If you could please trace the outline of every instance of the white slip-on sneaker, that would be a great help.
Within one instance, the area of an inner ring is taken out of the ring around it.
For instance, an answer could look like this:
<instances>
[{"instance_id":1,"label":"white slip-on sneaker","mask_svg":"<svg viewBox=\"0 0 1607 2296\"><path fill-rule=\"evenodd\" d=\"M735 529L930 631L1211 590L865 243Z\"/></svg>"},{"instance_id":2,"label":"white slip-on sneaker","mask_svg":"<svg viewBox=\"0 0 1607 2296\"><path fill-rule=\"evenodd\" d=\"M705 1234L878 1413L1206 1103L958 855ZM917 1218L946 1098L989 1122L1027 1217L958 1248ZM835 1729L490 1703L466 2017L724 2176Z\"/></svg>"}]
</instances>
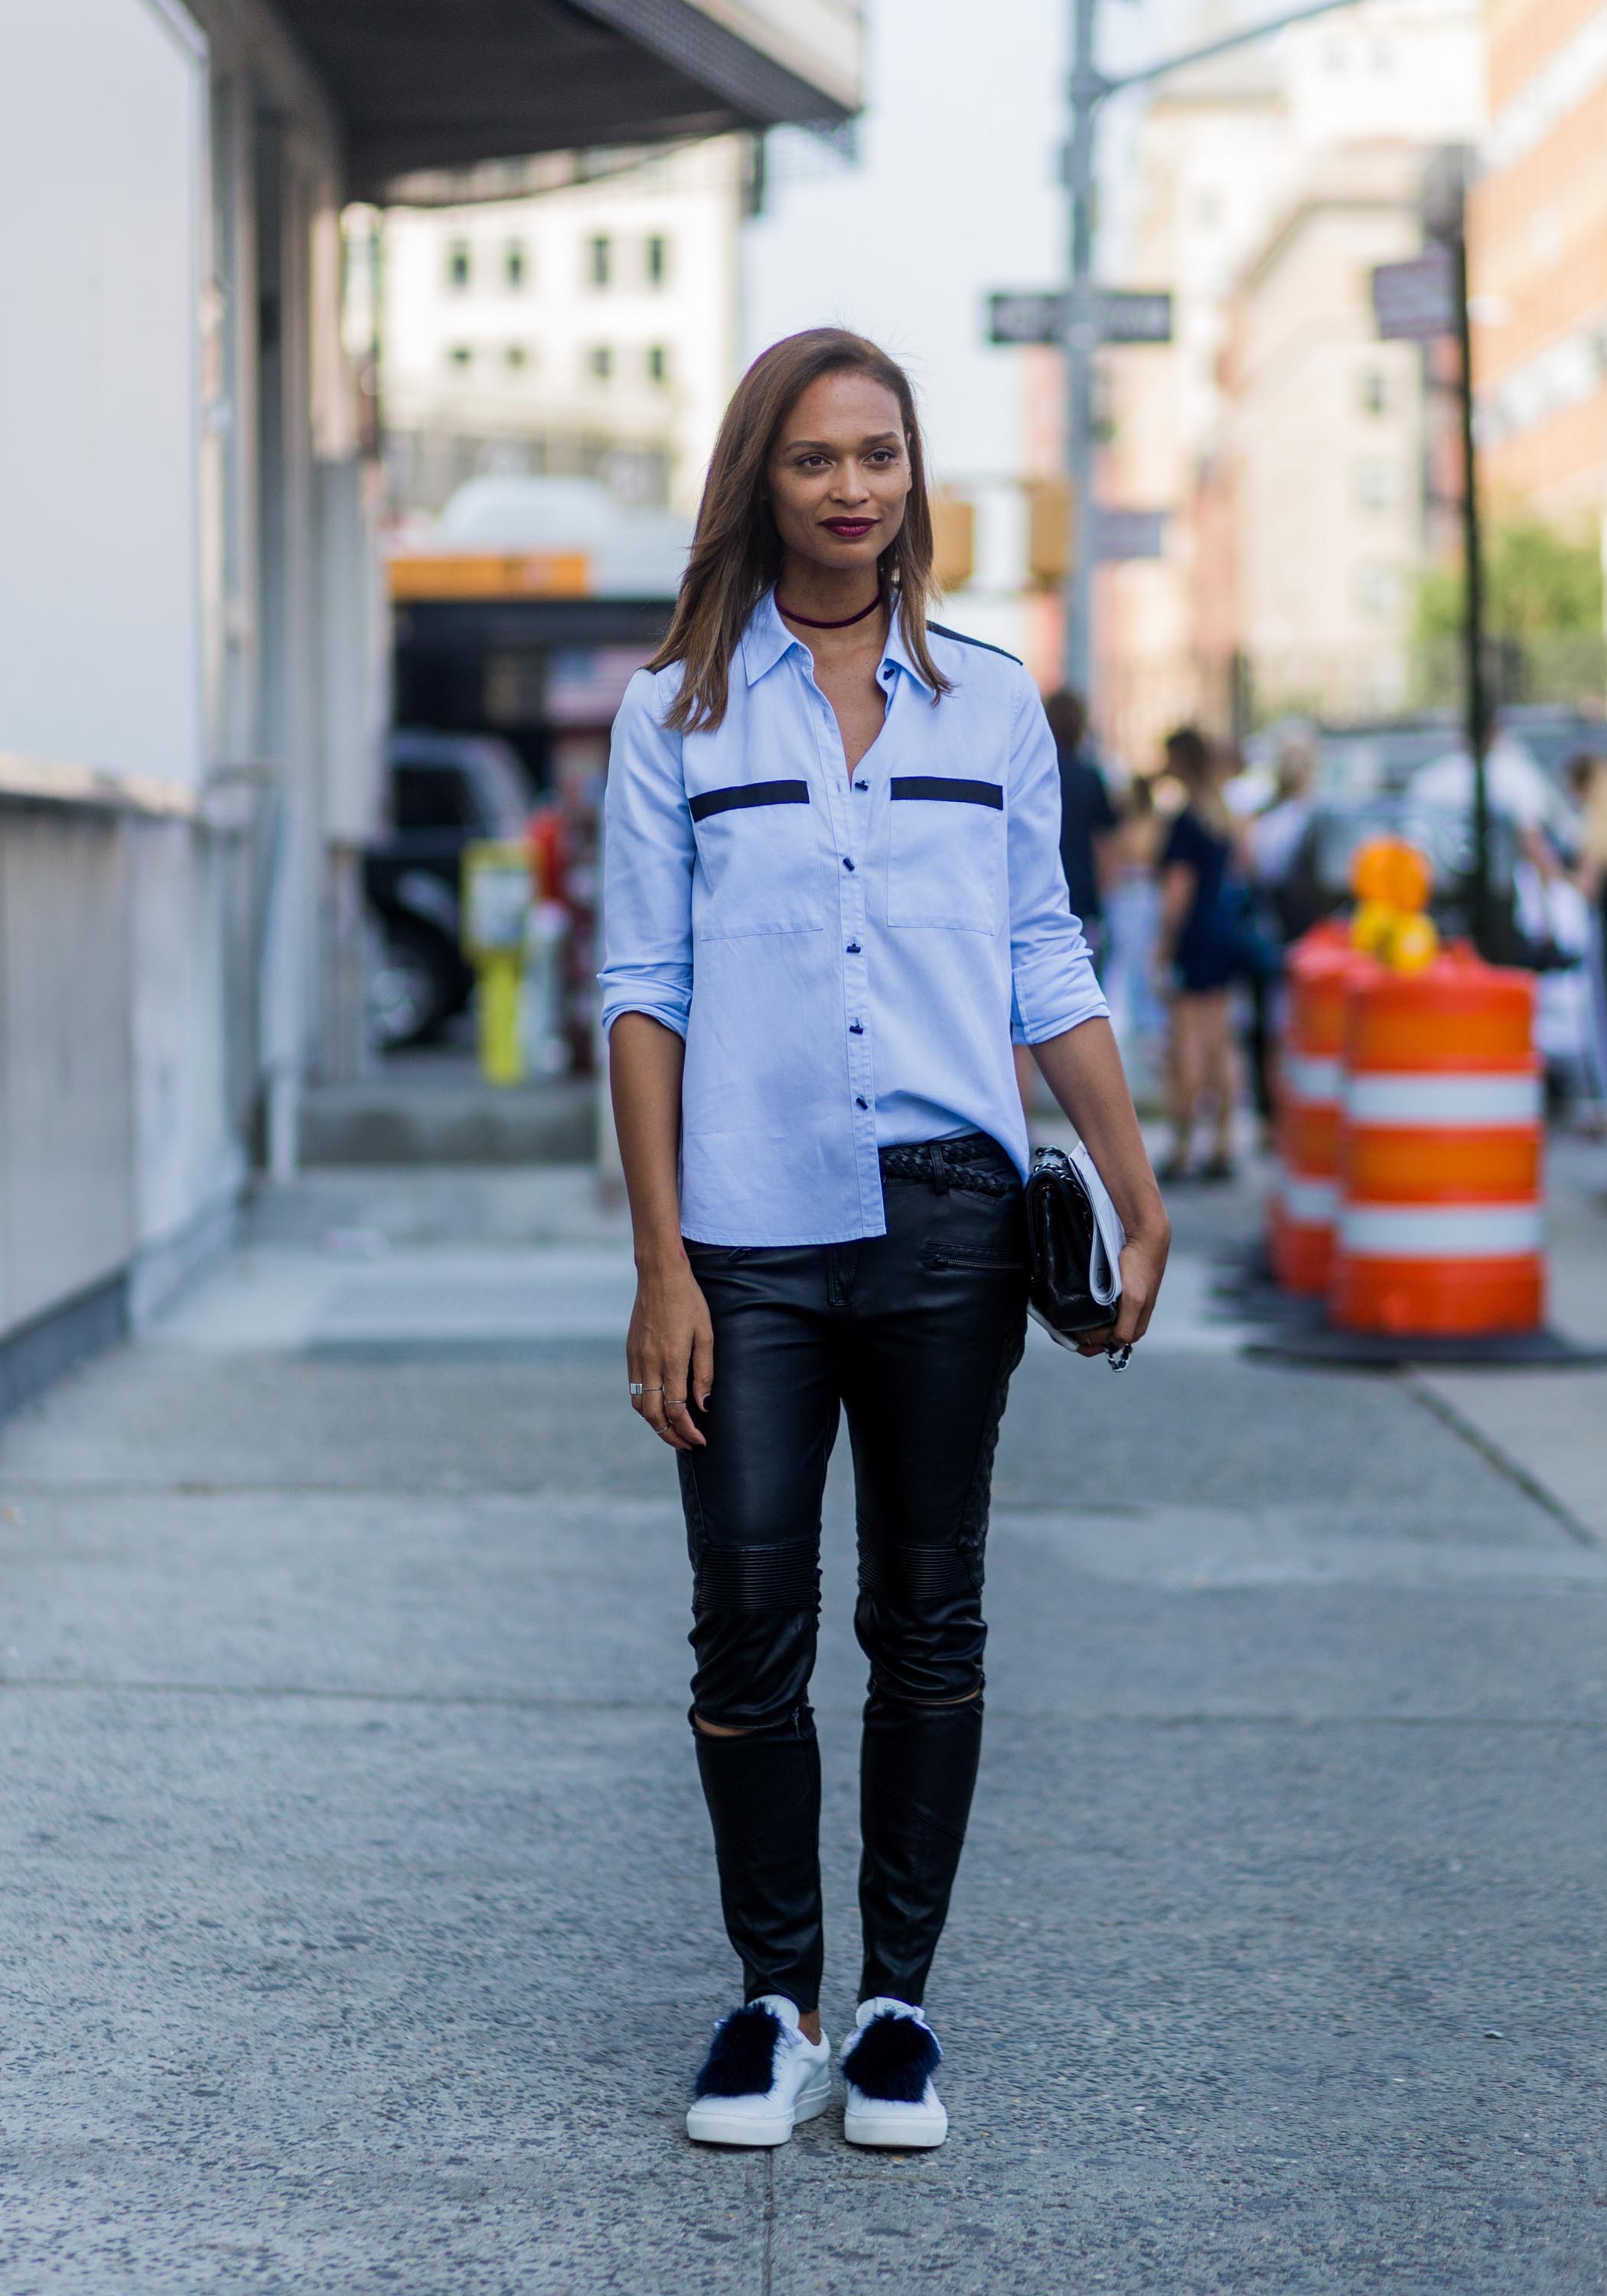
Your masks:
<instances>
[{"instance_id":1,"label":"white slip-on sneaker","mask_svg":"<svg viewBox=\"0 0 1607 2296\"><path fill-rule=\"evenodd\" d=\"M799 2012L790 1999L774 1993L757 1998L719 2022L706 2062L697 2076L695 2098L686 2115L688 2136L701 2143L741 2146L774 2146L788 2141L796 2125L818 2116L830 2099L830 2042L810 2043L799 2029Z\"/></svg>"},{"instance_id":2,"label":"white slip-on sneaker","mask_svg":"<svg viewBox=\"0 0 1607 2296\"><path fill-rule=\"evenodd\" d=\"M904 2149L930 2149L942 2144L947 2133L947 2116L931 2079L943 2053L921 2009L885 1996L863 2002L857 2013L857 2030L844 2046L840 2064L848 2087L843 2131L849 2142L861 2145Z\"/></svg>"}]
</instances>

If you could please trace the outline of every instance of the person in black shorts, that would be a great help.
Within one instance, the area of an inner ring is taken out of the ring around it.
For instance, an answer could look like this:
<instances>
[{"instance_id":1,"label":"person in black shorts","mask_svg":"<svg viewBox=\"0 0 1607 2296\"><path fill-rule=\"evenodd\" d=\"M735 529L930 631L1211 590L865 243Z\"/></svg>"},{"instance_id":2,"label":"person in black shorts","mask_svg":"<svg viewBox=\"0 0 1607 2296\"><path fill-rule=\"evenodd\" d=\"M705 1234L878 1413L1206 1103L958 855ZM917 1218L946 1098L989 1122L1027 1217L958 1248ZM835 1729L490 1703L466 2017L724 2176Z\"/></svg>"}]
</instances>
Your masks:
<instances>
[{"instance_id":1,"label":"person in black shorts","mask_svg":"<svg viewBox=\"0 0 1607 2296\"><path fill-rule=\"evenodd\" d=\"M1168 1102L1175 1139L1160 1176L1176 1181L1190 1175L1193 1130L1199 1103L1208 1094L1212 1101L1213 1148L1201 1176L1212 1180L1231 1178L1235 1080L1228 987L1240 964L1240 953L1229 886L1234 851L1232 817L1222 795L1223 771L1216 752L1196 728L1188 726L1175 731L1166 742L1167 771L1184 787L1186 803L1174 820L1160 856L1161 915L1157 950L1158 969L1170 1002L1171 1034L1168 1053Z\"/></svg>"}]
</instances>

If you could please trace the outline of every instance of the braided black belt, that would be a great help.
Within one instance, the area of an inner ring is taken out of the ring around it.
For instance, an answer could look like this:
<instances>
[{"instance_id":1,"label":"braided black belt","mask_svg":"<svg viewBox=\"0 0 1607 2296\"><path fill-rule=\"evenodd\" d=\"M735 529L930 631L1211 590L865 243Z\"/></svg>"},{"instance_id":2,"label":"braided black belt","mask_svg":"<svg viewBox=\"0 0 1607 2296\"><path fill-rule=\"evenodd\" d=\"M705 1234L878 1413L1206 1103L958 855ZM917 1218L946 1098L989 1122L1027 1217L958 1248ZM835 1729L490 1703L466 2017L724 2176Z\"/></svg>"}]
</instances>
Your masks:
<instances>
[{"instance_id":1,"label":"braided black belt","mask_svg":"<svg viewBox=\"0 0 1607 2296\"><path fill-rule=\"evenodd\" d=\"M880 1150L880 1165L884 1180L914 1181L929 1185L940 1193L951 1188L962 1192L1000 1197L1020 1193L1022 1182L1000 1144L985 1134L978 1133L942 1141L888 1146Z\"/></svg>"}]
</instances>

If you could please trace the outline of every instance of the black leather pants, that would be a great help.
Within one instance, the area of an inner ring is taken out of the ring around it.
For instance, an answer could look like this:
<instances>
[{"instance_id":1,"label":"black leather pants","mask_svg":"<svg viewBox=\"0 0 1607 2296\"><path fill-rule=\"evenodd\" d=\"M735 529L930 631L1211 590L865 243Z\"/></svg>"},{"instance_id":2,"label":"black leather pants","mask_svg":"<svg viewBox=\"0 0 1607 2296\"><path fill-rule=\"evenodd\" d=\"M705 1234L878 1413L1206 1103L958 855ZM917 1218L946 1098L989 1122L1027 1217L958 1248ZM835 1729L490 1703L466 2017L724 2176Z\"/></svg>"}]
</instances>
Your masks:
<instances>
[{"instance_id":1,"label":"black leather pants","mask_svg":"<svg viewBox=\"0 0 1607 2296\"><path fill-rule=\"evenodd\" d=\"M1006 1388L1024 1346L1026 1275L1021 1189L1013 1164L994 1141L979 1136L882 1152L887 1235L825 1248L686 1248L713 1316L715 1370L705 1447L678 1461L694 1578L693 1717L741 1735L695 1734L700 1771L713 1824L726 1925L744 1969L746 1997L778 1991L806 2012L816 2007L824 1954L818 1857L819 1759L808 1689L816 1653L822 1494L840 1408L846 1408L855 1466L860 1563L856 1630L871 1667L862 1750L862 1999L883 1993L919 2005L958 1866L980 1747L985 1628L980 1603L991 1470Z\"/></svg>"}]
</instances>

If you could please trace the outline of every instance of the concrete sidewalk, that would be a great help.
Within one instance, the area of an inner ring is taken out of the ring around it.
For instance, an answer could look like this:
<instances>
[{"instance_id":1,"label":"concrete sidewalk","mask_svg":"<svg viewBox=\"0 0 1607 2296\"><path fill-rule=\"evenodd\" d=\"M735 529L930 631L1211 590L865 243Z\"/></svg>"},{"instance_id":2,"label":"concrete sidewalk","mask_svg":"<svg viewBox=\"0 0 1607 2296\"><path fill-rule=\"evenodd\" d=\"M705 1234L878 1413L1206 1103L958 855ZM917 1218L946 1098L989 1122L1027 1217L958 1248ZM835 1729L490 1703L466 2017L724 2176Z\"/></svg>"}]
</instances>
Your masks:
<instances>
[{"instance_id":1,"label":"concrete sidewalk","mask_svg":"<svg viewBox=\"0 0 1607 2296\"><path fill-rule=\"evenodd\" d=\"M10 1789L0 1822L0 1942L8 2004L0 2066L0 2296L286 2290L437 2296L1019 2292L1559 2292L1607 2289L1607 2152L1601 2038L1607 1655L1607 1374L1500 1374L1426 1382L1246 1362L1211 1303L1209 1247L1253 1217L1247 1201L1184 1197L1166 1316L1125 1376L1030 1348L1001 1444L990 1555L989 1729L972 1839L931 1996L955 2133L928 2159L849 2154L834 2111L775 2156L694 2154L681 2131L687 2078L733 1984L685 1724L686 1566L670 1463L627 1414L618 1334L630 1281L623 1234L576 1173L369 1176L342 1171L262 1206L253 1242L152 1335L73 1376L0 1434L0 1715ZM819 1700L827 1779L828 2030L851 2015L857 1656L851 1639L851 1492L833 1471ZM1582 1160L1563 1206L1577 1320L1607 1295L1607 1229Z\"/></svg>"}]
</instances>

